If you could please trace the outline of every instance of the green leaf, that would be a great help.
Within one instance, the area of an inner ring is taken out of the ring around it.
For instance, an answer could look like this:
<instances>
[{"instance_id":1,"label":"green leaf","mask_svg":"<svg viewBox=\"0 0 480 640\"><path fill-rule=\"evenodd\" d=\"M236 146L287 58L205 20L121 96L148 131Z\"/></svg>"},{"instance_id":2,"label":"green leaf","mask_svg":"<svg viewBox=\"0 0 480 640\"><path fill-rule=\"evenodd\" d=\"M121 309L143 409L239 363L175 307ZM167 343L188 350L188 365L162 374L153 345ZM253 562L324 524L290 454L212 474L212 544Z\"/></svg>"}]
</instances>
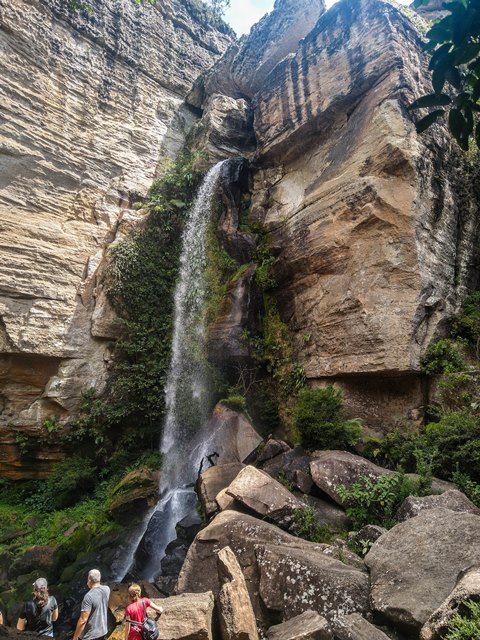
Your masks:
<instances>
[{"instance_id":1,"label":"green leaf","mask_svg":"<svg viewBox=\"0 0 480 640\"><path fill-rule=\"evenodd\" d=\"M468 44L458 47L455 54L455 65L461 65L466 64L473 60L477 58L480 52L480 44Z\"/></svg>"},{"instance_id":2,"label":"green leaf","mask_svg":"<svg viewBox=\"0 0 480 640\"><path fill-rule=\"evenodd\" d=\"M445 106L451 103L451 98L446 94L438 94L434 93L420 97L407 108L411 110L415 109L431 107L440 106Z\"/></svg>"},{"instance_id":3,"label":"green leaf","mask_svg":"<svg viewBox=\"0 0 480 640\"><path fill-rule=\"evenodd\" d=\"M472 97L472 101L477 103L480 97L480 78L478 79L477 79L473 86Z\"/></svg>"},{"instance_id":4,"label":"green leaf","mask_svg":"<svg viewBox=\"0 0 480 640\"><path fill-rule=\"evenodd\" d=\"M417 133L421 133L431 126L437 119L445 113L444 109L434 111L423 118L416 123L416 129Z\"/></svg>"},{"instance_id":5,"label":"green leaf","mask_svg":"<svg viewBox=\"0 0 480 640\"><path fill-rule=\"evenodd\" d=\"M464 140L464 133L467 127L467 123L461 111L456 108L450 109L448 121L450 130L457 141L461 146Z\"/></svg>"},{"instance_id":6,"label":"green leaf","mask_svg":"<svg viewBox=\"0 0 480 640\"><path fill-rule=\"evenodd\" d=\"M432 84L435 94L441 94L443 90L446 81L445 74L445 69L438 65L434 70L432 74Z\"/></svg>"},{"instance_id":7,"label":"green leaf","mask_svg":"<svg viewBox=\"0 0 480 640\"><path fill-rule=\"evenodd\" d=\"M452 47L452 43L448 42L439 47L433 54L430 61L429 65L429 69L432 70L441 59L449 55Z\"/></svg>"}]
</instances>

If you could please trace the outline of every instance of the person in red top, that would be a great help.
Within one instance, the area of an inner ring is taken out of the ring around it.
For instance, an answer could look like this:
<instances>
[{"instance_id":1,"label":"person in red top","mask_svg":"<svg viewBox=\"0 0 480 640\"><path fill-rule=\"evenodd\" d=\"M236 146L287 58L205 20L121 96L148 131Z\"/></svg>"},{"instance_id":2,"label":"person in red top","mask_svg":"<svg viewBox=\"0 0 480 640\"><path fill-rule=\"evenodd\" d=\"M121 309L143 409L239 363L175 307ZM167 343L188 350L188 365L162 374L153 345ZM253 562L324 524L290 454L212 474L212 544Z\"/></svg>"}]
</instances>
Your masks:
<instances>
[{"instance_id":1,"label":"person in red top","mask_svg":"<svg viewBox=\"0 0 480 640\"><path fill-rule=\"evenodd\" d=\"M145 617L147 608L150 607L160 615L163 613L163 608L150 601L150 598L141 598L141 588L138 584L132 583L129 587L128 591L130 600L130 604L126 607L126 618L127 620L125 632L125 640L142 640L141 631L142 627L141 625L137 626L129 621L134 621L143 622Z\"/></svg>"}]
</instances>

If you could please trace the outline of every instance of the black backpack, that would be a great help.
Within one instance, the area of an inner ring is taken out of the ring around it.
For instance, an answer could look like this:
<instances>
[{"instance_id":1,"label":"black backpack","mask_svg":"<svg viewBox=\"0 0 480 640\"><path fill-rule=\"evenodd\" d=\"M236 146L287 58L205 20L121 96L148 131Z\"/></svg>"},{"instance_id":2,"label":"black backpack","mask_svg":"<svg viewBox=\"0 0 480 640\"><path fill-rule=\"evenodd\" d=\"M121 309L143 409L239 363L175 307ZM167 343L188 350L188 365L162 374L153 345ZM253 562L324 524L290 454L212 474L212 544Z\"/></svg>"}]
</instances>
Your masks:
<instances>
[{"instance_id":1,"label":"black backpack","mask_svg":"<svg viewBox=\"0 0 480 640\"><path fill-rule=\"evenodd\" d=\"M148 617L146 610L144 599L142 597L142 603L144 615L144 619L142 624L141 633L143 640L157 640L159 636L159 630L157 626L156 621Z\"/></svg>"}]
</instances>

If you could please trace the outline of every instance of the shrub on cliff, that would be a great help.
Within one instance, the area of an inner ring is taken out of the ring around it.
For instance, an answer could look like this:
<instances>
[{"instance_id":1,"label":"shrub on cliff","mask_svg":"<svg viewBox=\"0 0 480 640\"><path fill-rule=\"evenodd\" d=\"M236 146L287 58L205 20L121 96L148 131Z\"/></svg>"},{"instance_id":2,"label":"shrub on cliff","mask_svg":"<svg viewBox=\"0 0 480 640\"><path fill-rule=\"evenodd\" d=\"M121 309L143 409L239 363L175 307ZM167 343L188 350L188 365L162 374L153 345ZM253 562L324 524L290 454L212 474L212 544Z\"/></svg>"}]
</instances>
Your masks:
<instances>
[{"instance_id":1,"label":"shrub on cliff","mask_svg":"<svg viewBox=\"0 0 480 640\"><path fill-rule=\"evenodd\" d=\"M345 419L343 408L343 392L331 386L326 388L314 389L303 389L299 392L298 399L293 411L294 424L301 438L302 444L308 449L351 449L362 439L362 429L358 419Z\"/></svg>"}]
</instances>

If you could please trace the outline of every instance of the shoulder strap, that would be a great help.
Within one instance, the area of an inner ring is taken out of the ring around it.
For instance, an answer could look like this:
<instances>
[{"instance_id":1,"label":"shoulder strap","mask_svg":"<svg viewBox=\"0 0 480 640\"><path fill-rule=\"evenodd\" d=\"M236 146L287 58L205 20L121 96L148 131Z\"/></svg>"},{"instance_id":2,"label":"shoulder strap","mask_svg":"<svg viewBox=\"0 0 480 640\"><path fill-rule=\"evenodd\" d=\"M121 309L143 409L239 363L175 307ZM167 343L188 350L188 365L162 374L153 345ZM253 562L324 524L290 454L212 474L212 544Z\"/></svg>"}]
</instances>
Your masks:
<instances>
[{"instance_id":1,"label":"shoulder strap","mask_svg":"<svg viewBox=\"0 0 480 640\"><path fill-rule=\"evenodd\" d=\"M146 618L146 609L144 600L142 597L141 602L142 602L143 614L144 618Z\"/></svg>"}]
</instances>

